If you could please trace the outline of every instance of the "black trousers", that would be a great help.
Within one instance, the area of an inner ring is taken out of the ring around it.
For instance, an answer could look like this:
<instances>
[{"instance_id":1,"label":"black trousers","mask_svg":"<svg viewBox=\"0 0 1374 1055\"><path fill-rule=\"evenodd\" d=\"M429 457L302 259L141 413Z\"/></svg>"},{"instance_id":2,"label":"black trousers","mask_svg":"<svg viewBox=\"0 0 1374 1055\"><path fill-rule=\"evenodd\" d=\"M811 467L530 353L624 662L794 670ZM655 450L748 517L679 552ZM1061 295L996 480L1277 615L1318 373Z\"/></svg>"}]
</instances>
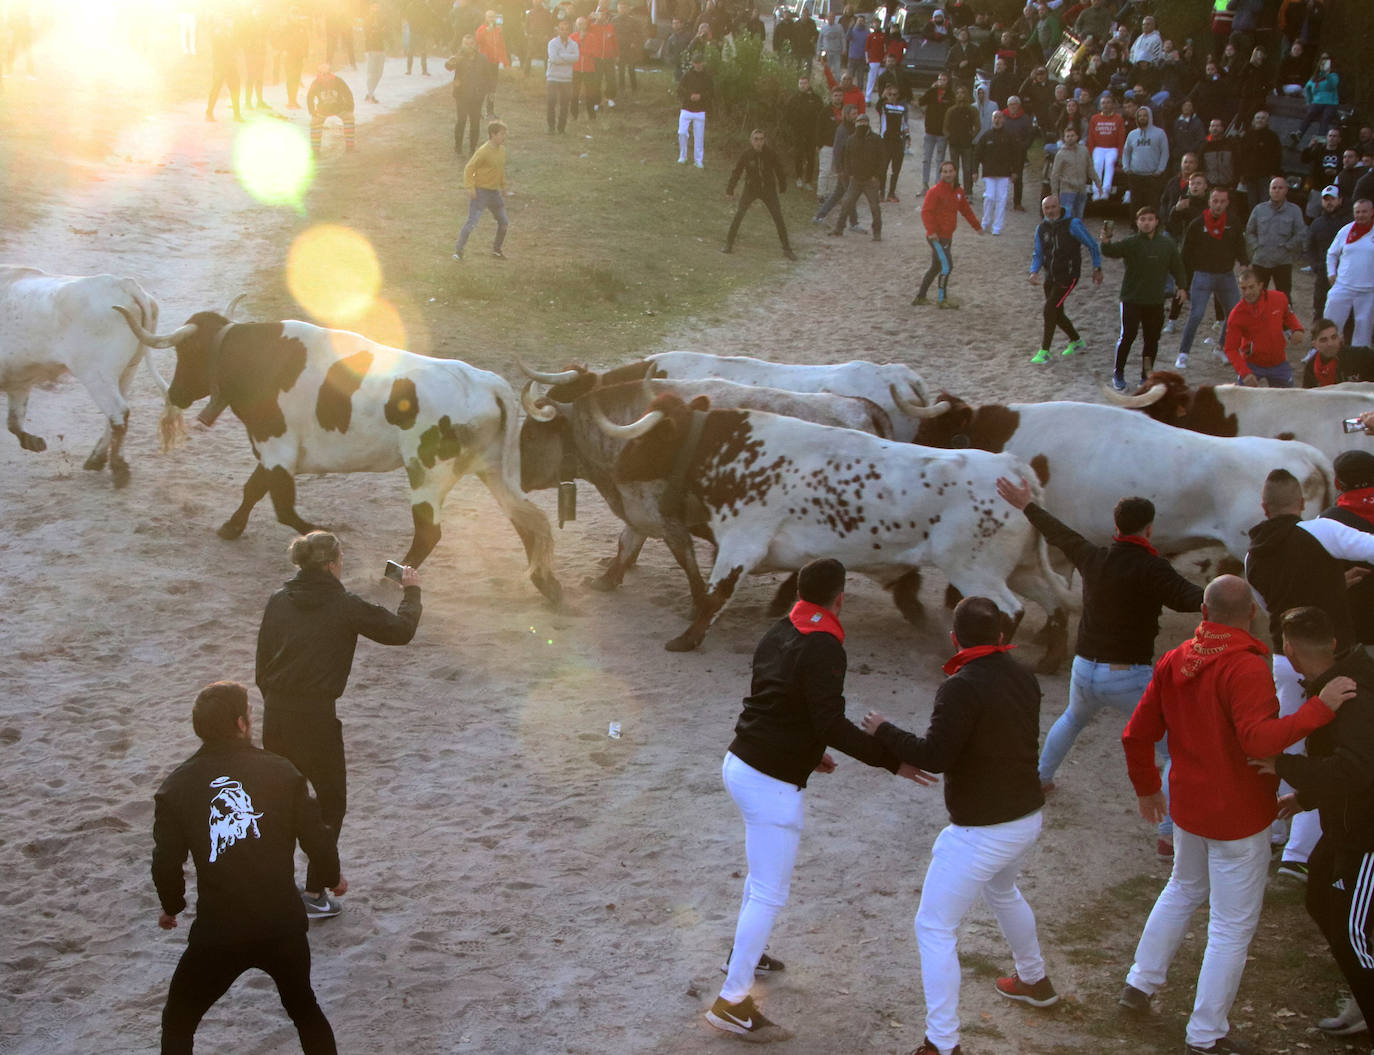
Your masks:
<instances>
[{"instance_id":1,"label":"black trousers","mask_svg":"<svg viewBox=\"0 0 1374 1055\"><path fill-rule=\"evenodd\" d=\"M799 139L795 144L793 149L795 178L810 186L814 186L817 180L818 166L818 148L812 140Z\"/></svg>"},{"instance_id":2,"label":"black trousers","mask_svg":"<svg viewBox=\"0 0 1374 1055\"><path fill-rule=\"evenodd\" d=\"M888 187L887 198L895 197L896 188L899 175L903 165L905 150L905 145L900 137L884 137L883 144L886 151L886 155L883 173L879 176L879 186L880 196L885 181Z\"/></svg>"},{"instance_id":3,"label":"black trousers","mask_svg":"<svg viewBox=\"0 0 1374 1055\"><path fill-rule=\"evenodd\" d=\"M265 707L263 725L263 745L265 749L288 759L310 782L318 799L322 823L331 829L336 839L346 812L346 763L340 721L336 718L283 710L269 706ZM323 891L323 879L317 872L315 862L311 861L308 866L305 890L316 893Z\"/></svg>"},{"instance_id":4,"label":"black trousers","mask_svg":"<svg viewBox=\"0 0 1374 1055\"><path fill-rule=\"evenodd\" d=\"M637 81L635 64L633 60L622 55L617 64L618 82L619 89L623 93L628 83L629 88L631 92L637 91Z\"/></svg>"},{"instance_id":5,"label":"black trousers","mask_svg":"<svg viewBox=\"0 0 1374 1055\"><path fill-rule=\"evenodd\" d=\"M1137 334L1143 331L1143 344L1141 378L1145 377L1154 367L1164 320L1164 308L1162 303L1145 304L1121 303L1121 327L1115 362L1115 372L1122 375Z\"/></svg>"},{"instance_id":6,"label":"black trousers","mask_svg":"<svg viewBox=\"0 0 1374 1055\"><path fill-rule=\"evenodd\" d=\"M212 116L222 87L227 85L234 115L236 119L241 117L239 96L240 90L240 82L236 61L232 61L225 65L215 65L212 74L212 85L208 96L206 114Z\"/></svg>"},{"instance_id":7,"label":"black trousers","mask_svg":"<svg viewBox=\"0 0 1374 1055\"><path fill-rule=\"evenodd\" d=\"M332 1029L317 1001L310 984L310 948L304 931L274 940L230 945L188 945L173 974L162 1018L161 1055L192 1055L194 1035L203 1016L245 971L256 968L268 974L276 984L281 1003L295 1025L305 1055L336 1055L337 1050Z\"/></svg>"},{"instance_id":8,"label":"black trousers","mask_svg":"<svg viewBox=\"0 0 1374 1055\"><path fill-rule=\"evenodd\" d=\"M547 91L546 97L547 101L546 110L548 130L561 132L565 131L568 119L570 104L573 99L573 86L571 82L560 82L548 81L546 85Z\"/></svg>"},{"instance_id":9,"label":"black trousers","mask_svg":"<svg viewBox=\"0 0 1374 1055\"><path fill-rule=\"evenodd\" d=\"M845 217L850 214L856 214L857 200L861 194L868 203L872 216L872 239L881 240L882 221L880 200L881 194L881 183L877 177L864 180L856 178L850 180L839 206L839 215L833 233L842 234L844 229Z\"/></svg>"},{"instance_id":10,"label":"black trousers","mask_svg":"<svg viewBox=\"0 0 1374 1055\"><path fill-rule=\"evenodd\" d=\"M745 213L756 199L762 202L773 219L779 240L784 251L790 251L789 240L777 193L771 186L767 188L761 193L754 190L746 184L739 201L737 209L728 231L726 242L726 248L732 248Z\"/></svg>"},{"instance_id":11,"label":"black trousers","mask_svg":"<svg viewBox=\"0 0 1374 1055\"><path fill-rule=\"evenodd\" d=\"M924 276L919 288L918 297L925 298L932 283L938 278L938 299L942 300L946 298L949 276L952 270L952 239L944 239L927 235L927 241L931 249L931 264Z\"/></svg>"},{"instance_id":12,"label":"black trousers","mask_svg":"<svg viewBox=\"0 0 1374 1055\"><path fill-rule=\"evenodd\" d=\"M1374 903L1374 854L1339 850L1324 836L1314 849L1308 863L1309 871L1305 901L1307 910L1325 937L1333 955L1358 1004L1366 1022L1374 1021Z\"/></svg>"},{"instance_id":13,"label":"black trousers","mask_svg":"<svg viewBox=\"0 0 1374 1055\"><path fill-rule=\"evenodd\" d=\"M456 112L456 121L454 129L454 148L456 153L461 153L463 136L466 127L469 143L469 154L475 153L478 146L479 131L482 121L481 111L483 99L480 95L476 97L455 98Z\"/></svg>"},{"instance_id":14,"label":"black trousers","mask_svg":"<svg viewBox=\"0 0 1374 1055\"><path fill-rule=\"evenodd\" d=\"M1292 268L1291 264L1280 265L1272 267L1265 267L1251 264L1252 267L1266 289L1272 283L1274 288L1289 298L1291 307L1292 283Z\"/></svg>"},{"instance_id":15,"label":"black trousers","mask_svg":"<svg viewBox=\"0 0 1374 1055\"><path fill-rule=\"evenodd\" d=\"M1049 349L1056 327L1060 329L1073 341L1080 340L1080 335L1067 316L1064 305L1069 295L1076 285L1076 280L1066 285L1062 285L1046 280L1044 288L1045 300L1043 311L1043 328L1041 348Z\"/></svg>"}]
</instances>

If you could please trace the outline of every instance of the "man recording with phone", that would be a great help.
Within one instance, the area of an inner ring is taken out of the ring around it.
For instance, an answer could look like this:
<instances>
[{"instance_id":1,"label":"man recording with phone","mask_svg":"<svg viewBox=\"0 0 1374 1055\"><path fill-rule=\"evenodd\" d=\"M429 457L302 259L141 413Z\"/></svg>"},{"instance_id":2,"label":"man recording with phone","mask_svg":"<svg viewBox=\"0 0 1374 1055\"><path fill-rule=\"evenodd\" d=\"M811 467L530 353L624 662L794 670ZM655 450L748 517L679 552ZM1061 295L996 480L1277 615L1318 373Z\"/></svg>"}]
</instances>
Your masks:
<instances>
[{"instance_id":1,"label":"man recording with phone","mask_svg":"<svg viewBox=\"0 0 1374 1055\"><path fill-rule=\"evenodd\" d=\"M395 614L347 591L341 583L342 553L337 537L327 531L313 531L292 541L289 553L299 572L269 599L258 635L255 679L264 699L263 748L289 759L312 784L319 802L321 818L336 840L346 809L346 772L341 723L336 716L336 702L346 687L359 634L383 645L405 645L413 638L422 610L418 572L412 567L401 567L399 582L405 592ZM302 897L308 918L328 918L339 914L341 906L326 893L327 878L310 862Z\"/></svg>"}]
</instances>

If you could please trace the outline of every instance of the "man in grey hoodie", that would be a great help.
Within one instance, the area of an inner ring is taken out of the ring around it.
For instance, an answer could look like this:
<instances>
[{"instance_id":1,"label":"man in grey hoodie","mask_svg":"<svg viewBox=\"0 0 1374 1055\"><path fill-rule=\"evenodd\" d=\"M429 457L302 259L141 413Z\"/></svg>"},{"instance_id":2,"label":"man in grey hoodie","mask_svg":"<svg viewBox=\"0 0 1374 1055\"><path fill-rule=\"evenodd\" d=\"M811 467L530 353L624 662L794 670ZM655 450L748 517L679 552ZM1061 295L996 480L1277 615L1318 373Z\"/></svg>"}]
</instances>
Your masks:
<instances>
[{"instance_id":1,"label":"man in grey hoodie","mask_svg":"<svg viewBox=\"0 0 1374 1055\"><path fill-rule=\"evenodd\" d=\"M1140 106L1136 114L1136 128L1127 135L1123 153L1123 169L1132 203L1137 206L1156 205L1160 200L1169 158L1169 145L1164 131L1153 123L1150 107Z\"/></svg>"}]
</instances>

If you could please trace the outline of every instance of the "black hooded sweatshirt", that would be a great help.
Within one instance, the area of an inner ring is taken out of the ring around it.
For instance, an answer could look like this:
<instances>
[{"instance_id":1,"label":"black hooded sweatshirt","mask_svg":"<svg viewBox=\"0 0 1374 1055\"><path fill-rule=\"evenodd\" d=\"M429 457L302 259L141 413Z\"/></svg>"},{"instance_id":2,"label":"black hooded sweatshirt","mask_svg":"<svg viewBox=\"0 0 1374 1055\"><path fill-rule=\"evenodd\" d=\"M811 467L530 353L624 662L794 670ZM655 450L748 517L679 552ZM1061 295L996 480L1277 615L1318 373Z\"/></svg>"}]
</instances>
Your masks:
<instances>
[{"instance_id":1,"label":"black hooded sweatshirt","mask_svg":"<svg viewBox=\"0 0 1374 1055\"><path fill-rule=\"evenodd\" d=\"M347 592L336 577L326 569L302 569L269 599L259 633L256 662L256 682L267 704L275 709L334 717L334 701L345 692L358 635L386 645L404 645L412 639L421 616L420 587L406 587L396 614Z\"/></svg>"},{"instance_id":2,"label":"black hooded sweatshirt","mask_svg":"<svg viewBox=\"0 0 1374 1055\"><path fill-rule=\"evenodd\" d=\"M197 874L198 907L188 940L194 944L231 944L265 941L306 930L307 920L294 878L294 851L298 841L329 888L339 883L339 865L334 832L322 826L316 801L307 794L306 780L288 760L256 748L246 740L208 742L168 776L155 795L152 875L163 911L175 915L186 907L183 865L189 851Z\"/></svg>"},{"instance_id":3,"label":"black hooded sweatshirt","mask_svg":"<svg viewBox=\"0 0 1374 1055\"><path fill-rule=\"evenodd\" d=\"M1346 593L1346 585L1341 563L1329 553L1317 538L1299 526L1300 518L1295 513L1269 517L1249 530L1251 543L1246 560L1246 575L1249 582L1260 594L1270 615L1271 642L1276 656L1282 654L1281 614L1291 608L1310 605L1320 607L1333 622L1338 649L1347 649L1356 641Z\"/></svg>"},{"instance_id":4,"label":"black hooded sweatshirt","mask_svg":"<svg viewBox=\"0 0 1374 1055\"><path fill-rule=\"evenodd\" d=\"M1297 791L1300 806L1319 810L1323 836L1341 850L1362 854L1374 851L1374 661L1362 646L1337 655L1334 665L1321 675L1303 682L1309 696L1317 694L1332 678L1346 675L1357 682L1357 695L1343 703L1332 721L1307 736L1305 755L1278 755L1275 764L1278 775Z\"/></svg>"}]
</instances>

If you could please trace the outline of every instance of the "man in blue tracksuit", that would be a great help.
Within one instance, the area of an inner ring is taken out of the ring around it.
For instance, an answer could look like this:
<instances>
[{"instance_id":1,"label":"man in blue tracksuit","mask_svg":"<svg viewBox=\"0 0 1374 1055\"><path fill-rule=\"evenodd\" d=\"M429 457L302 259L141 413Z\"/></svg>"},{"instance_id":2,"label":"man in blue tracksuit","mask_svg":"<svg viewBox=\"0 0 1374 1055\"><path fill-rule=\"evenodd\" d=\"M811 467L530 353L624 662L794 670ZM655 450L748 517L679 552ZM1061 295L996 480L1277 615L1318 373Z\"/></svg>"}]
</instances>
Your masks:
<instances>
[{"instance_id":1,"label":"man in blue tracksuit","mask_svg":"<svg viewBox=\"0 0 1374 1055\"><path fill-rule=\"evenodd\" d=\"M1029 280L1033 284L1040 283L1042 267L1045 273L1044 284L1043 334L1039 349L1032 359L1033 363L1042 364L1050 360L1049 348L1056 326L1070 338L1062 354L1065 358L1082 349L1085 344L1064 310L1064 304L1079 280L1081 269L1081 246L1087 246L1092 258L1094 284L1100 285L1103 279L1099 244L1088 232L1079 218L1066 216L1057 196L1051 195L1042 200L1041 208L1044 218L1036 230Z\"/></svg>"}]
</instances>

